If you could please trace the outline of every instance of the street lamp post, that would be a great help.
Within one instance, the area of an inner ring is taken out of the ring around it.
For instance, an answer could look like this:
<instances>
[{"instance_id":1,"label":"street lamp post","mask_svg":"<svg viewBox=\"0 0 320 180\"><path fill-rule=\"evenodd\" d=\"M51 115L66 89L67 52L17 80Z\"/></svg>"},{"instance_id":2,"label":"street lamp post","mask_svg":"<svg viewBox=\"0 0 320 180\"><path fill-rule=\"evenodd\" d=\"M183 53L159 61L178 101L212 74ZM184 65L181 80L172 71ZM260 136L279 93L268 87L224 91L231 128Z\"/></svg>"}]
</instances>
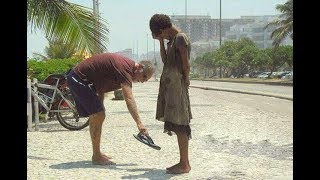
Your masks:
<instances>
[{"instance_id":1,"label":"street lamp post","mask_svg":"<svg viewBox=\"0 0 320 180\"><path fill-rule=\"evenodd\" d=\"M220 36L220 47L221 45L222 38L221 40L222 37L221 34L221 28L222 24L221 21L221 0L220 1L220 34L219 32Z\"/></svg>"},{"instance_id":2,"label":"street lamp post","mask_svg":"<svg viewBox=\"0 0 320 180\"><path fill-rule=\"evenodd\" d=\"M100 22L99 23L100 18L99 7L99 0L93 0L93 14L97 20L97 22L95 23L99 24ZM99 43L101 41L100 34L98 34L94 36L98 39Z\"/></svg>"},{"instance_id":3,"label":"street lamp post","mask_svg":"<svg viewBox=\"0 0 320 180\"><path fill-rule=\"evenodd\" d=\"M221 19L221 0L220 1L220 25L219 31L220 29L219 38L220 36L219 41L219 46L220 44L219 49L221 46L222 36L221 31L222 27L221 26L222 26ZM222 68L220 64L220 78L222 78Z\"/></svg>"},{"instance_id":4,"label":"street lamp post","mask_svg":"<svg viewBox=\"0 0 320 180\"><path fill-rule=\"evenodd\" d=\"M147 56L146 60L148 60L148 33L147 36L147 53L146 51L147 55L145 56Z\"/></svg>"},{"instance_id":5,"label":"street lamp post","mask_svg":"<svg viewBox=\"0 0 320 180\"><path fill-rule=\"evenodd\" d=\"M185 0L185 32L187 32L187 0Z\"/></svg>"},{"instance_id":6,"label":"street lamp post","mask_svg":"<svg viewBox=\"0 0 320 180\"><path fill-rule=\"evenodd\" d=\"M138 39L137 41L136 44L137 42L137 47L136 51L137 55L137 61L139 61L139 57L140 59L139 54L138 43Z\"/></svg>"}]
</instances>

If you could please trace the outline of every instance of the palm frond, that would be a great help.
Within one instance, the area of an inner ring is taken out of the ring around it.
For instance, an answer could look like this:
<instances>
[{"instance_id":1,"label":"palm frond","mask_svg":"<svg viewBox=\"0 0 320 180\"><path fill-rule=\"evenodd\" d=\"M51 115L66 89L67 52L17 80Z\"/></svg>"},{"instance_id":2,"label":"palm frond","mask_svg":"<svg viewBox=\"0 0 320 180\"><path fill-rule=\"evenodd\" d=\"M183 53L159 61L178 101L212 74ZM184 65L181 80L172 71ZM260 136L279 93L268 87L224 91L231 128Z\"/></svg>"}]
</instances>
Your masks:
<instances>
[{"instance_id":1,"label":"palm frond","mask_svg":"<svg viewBox=\"0 0 320 180\"><path fill-rule=\"evenodd\" d=\"M277 10L283 13L293 12L293 0L288 0L286 3L282 4L278 4L276 7Z\"/></svg>"},{"instance_id":2,"label":"palm frond","mask_svg":"<svg viewBox=\"0 0 320 180\"><path fill-rule=\"evenodd\" d=\"M108 40L107 35L109 32L108 28L106 27L107 21L100 17L94 16L93 12L88 8L75 4L67 2L63 0L28 0L28 10L27 19L31 26L31 30L38 28L43 30L47 38L52 40L52 39L56 38L60 40L66 44L73 44L78 51L82 51L93 54L105 51Z\"/></svg>"},{"instance_id":3,"label":"palm frond","mask_svg":"<svg viewBox=\"0 0 320 180\"><path fill-rule=\"evenodd\" d=\"M272 26L278 26L280 24L280 20L278 19L276 19L272 21L267 24L264 28L265 29L266 29Z\"/></svg>"},{"instance_id":4,"label":"palm frond","mask_svg":"<svg viewBox=\"0 0 320 180\"><path fill-rule=\"evenodd\" d=\"M292 27L293 27L290 23L285 26L282 26L278 28L274 31L273 31L271 35L272 39L274 39L273 44L275 46L279 46L280 44L287 36L292 34Z\"/></svg>"},{"instance_id":5,"label":"palm frond","mask_svg":"<svg viewBox=\"0 0 320 180\"><path fill-rule=\"evenodd\" d=\"M278 18L265 26L265 28L266 28L272 25L273 26L277 27L276 28L271 34L271 38L273 39L273 43L272 44L276 47L278 47L283 40L284 40L289 34L292 39L293 35L293 0L288 0L286 3L277 5L276 8L276 9L282 13Z\"/></svg>"}]
</instances>

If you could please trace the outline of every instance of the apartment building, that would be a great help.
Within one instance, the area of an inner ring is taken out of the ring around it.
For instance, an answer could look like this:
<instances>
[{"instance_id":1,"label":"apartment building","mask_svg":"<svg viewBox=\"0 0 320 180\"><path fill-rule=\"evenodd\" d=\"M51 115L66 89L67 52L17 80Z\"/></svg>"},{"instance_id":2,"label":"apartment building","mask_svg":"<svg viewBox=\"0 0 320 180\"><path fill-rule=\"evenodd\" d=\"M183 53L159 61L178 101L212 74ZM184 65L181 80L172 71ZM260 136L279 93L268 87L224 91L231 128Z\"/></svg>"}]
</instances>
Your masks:
<instances>
[{"instance_id":1,"label":"apartment building","mask_svg":"<svg viewBox=\"0 0 320 180\"><path fill-rule=\"evenodd\" d=\"M128 58L133 59L133 50L130 48L126 48L128 49L125 49L121 51L116 52L114 53L120 54Z\"/></svg>"},{"instance_id":2,"label":"apartment building","mask_svg":"<svg viewBox=\"0 0 320 180\"><path fill-rule=\"evenodd\" d=\"M253 19L254 17L254 22L242 25L240 24L236 24L231 27L229 31L227 31L225 36L225 40L238 40L243 37L247 37L249 38L256 43L257 47L261 48L265 48L272 47L272 43L273 41L271 38L271 34L275 29L277 27L272 26L265 28L268 23L273 21L273 20L279 16L275 15L267 15L265 16L252 16ZM292 45L293 41L288 37L287 37L282 44L287 45Z\"/></svg>"},{"instance_id":3,"label":"apartment building","mask_svg":"<svg viewBox=\"0 0 320 180\"><path fill-rule=\"evenodd\" d=\"M214 19L210 17L212 16L206 15L190 15L186 16L182 15L172 15L171 18L172 22L189 36L192 42L202 41L215 40L219 40L220 36L220 19ZM254 18L245 17L247 18L233 19L221 19L221 35L223 38L226 34L226 32L230 30L230 27L236 24L245 24L249 23L254 22Z\"/></svg>"}]
</instances>

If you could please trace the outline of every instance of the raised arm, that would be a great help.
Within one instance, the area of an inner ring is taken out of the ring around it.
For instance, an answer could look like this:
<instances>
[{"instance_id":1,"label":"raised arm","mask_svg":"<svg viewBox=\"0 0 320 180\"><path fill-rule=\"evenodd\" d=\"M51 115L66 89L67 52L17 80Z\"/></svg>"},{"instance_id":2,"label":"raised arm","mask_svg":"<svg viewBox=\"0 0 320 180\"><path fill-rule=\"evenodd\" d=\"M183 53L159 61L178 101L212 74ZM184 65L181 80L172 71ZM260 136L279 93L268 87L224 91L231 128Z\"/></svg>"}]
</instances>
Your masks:
<instances>
[{"instance_id":1,"label":"raised arm","mask_svg":"<svg viewBox=\"0 0 320 180\"><path fill-rule=\"evenodd\" d=\"M164 43L164 39L159 37L157 37L153 34L152 33L153 38L159 40L160 46L160 53L163 64L166 60L167 58L167 56Z\"/></svg>"},{"instance_id":2,"label":"raised arm","mask_svg":"<svg viewBox=\"0 0 320 180\"><path fill-rule=\"evenodd\" d=\"M145 133L143 134L148 134L147 130L142 123L139 115L138 112L137 106L132 92L132 88L127 84L126 83L122 83L121 86L125 101L128 109L132 117L136 123L137 127L140 130L138 131Z\"/></svg>"}]
</instances>

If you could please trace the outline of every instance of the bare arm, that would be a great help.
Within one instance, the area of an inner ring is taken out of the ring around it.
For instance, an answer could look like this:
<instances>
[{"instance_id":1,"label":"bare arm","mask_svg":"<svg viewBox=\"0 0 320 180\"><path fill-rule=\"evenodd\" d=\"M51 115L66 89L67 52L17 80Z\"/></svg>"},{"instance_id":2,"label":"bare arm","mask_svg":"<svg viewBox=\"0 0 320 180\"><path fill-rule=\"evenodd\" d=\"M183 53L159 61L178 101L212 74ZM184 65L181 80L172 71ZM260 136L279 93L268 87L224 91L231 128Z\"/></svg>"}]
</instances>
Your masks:
<instances>
[{"instance_id":1,"label":"bare arm","mask_svg":"<svg viewBox=\"0 0 320 180\"><path fill-rule=\"evenodd\" d=\"M160 46L160 53L163 64L166 60L167 58L165 47L164 44L164 39L159 37L157 37L153 34L152 33L152 37L155 39L159 40Z\"/></svg>"},{"instance_id":2,"label":"bare arm","mask_svg":"<svg viewBox=\"0 0 320 180\"><path fill-rule=\"evenodd\" d=\"M190 71L190 66L188 58L188 54L186 53L188 53L186 47L179 47L179 51L181 56L182 61L182 65L183 73L185 79L188 86L190 85L189 75Z\"/></svg>"},{"instance_id":3,"label":"bare arm","mask_svg":"<svg viewBox=\"0 0 320 180\"><path fill-rule=\"evenodd\" d=\"M148 134L147 131L147 130L142 123L139 116L137 106L132 92L132 88L127 84L122 83L121 86L124 97L124 98L126 102L127 107L132 117L136 123L137 126L140 132L144 132L144 134Z\"/></svg>"}]
</instances>

